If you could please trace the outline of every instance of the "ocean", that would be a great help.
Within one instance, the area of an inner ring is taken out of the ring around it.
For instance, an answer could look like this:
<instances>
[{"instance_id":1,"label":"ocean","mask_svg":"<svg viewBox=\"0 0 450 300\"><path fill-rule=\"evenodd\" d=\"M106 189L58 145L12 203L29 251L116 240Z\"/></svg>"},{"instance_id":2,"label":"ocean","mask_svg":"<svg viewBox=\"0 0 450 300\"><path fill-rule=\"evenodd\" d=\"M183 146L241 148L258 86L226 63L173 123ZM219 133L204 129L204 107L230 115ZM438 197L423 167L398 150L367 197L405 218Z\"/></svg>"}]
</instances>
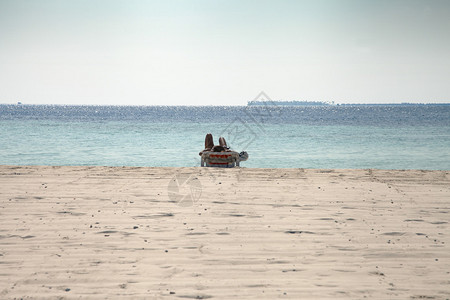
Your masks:
<instances>
[{"instance_id":1,"label":"ocean","mask_svg":"<svg viewBox=\"0 0 450 300\"><path fill-rule=\"evenodd\" d=\"M224 136L232 149L239 152L245 150L249 155L248 161L240 163L242 167L255 168L290 168L353 169L358 168L450 170L450 105L341 105L319 106L238 106L230 107L208 106L201 107L183 106L77 106L55 105L5 105L0 105L0 165L78 165L176 167L200 166L200 158L198 154L203 148L206 133L212 133L217 144L219 136Z\"/></svg>"}]
</instances>

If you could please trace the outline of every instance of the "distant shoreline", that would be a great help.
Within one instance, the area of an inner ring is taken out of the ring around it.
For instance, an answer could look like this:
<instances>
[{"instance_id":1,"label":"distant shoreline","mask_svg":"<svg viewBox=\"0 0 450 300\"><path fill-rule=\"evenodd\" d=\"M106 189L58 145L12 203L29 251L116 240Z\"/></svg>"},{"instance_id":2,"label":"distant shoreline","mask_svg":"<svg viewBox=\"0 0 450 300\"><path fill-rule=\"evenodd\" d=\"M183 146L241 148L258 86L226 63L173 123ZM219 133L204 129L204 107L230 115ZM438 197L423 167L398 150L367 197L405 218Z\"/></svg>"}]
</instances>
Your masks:
<instances>
[{"instance_id":1,"label":"distant shoreline","mask_svg":"<svg viewBox=\"0 0 450 300\"><path fill-rule=\"evenodd\" d=\"M398 103L336 103L332 102L312 101L249 101L246 106L413 106L436 105L440 105L445 106L450 105L450 103L410 103L406 102Z\"/></svg>"}]
</instances>

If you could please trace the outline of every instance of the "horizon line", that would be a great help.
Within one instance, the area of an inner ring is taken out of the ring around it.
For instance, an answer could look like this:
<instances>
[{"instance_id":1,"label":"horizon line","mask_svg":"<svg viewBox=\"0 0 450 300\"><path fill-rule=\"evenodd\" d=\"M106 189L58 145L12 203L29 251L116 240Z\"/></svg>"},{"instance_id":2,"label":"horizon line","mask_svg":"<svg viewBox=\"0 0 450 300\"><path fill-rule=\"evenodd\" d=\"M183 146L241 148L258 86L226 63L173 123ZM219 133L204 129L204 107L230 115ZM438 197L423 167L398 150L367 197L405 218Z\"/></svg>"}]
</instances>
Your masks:
<instances>
[{"instance_id":1,"label":"horizon line","mask_svg":"<svg viewBox=\"0 0 450 300\"><path fill-rule=\"evenodd\" d=\"M380 102L360 103L331 103L319 101L248 101L247 104L237 105L216 105L208 104L204 105L166 104L167 105L159 104L79 104L45 103L24 103L20 102L14 103L0 103L0 105L21 106L114 106L121 107L119 106L149 107L217 107L236 107L259 106L307 106L334 106L357 105L450 105L450 101L448 102L390 102L384 103ZM263 103L273 103L276 105L260 104L262 105L256 104L250 105L248 104L252 102ZM285 103L288 102L299 102L310 103L308 104L294 104L290 105ZM313 104L316 102L321 104Z\"/></svg>"}]
</instances>

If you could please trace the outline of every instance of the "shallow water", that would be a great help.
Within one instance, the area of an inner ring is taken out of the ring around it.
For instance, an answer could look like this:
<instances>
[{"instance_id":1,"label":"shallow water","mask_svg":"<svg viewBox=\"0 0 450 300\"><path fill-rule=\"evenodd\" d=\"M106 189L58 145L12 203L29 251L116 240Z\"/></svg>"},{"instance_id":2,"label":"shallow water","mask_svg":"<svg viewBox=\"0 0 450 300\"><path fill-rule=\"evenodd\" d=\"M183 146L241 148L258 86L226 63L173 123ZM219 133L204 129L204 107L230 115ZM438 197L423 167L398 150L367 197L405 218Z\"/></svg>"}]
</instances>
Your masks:
<instances>
[{"instance_id":1,"label":"shallow water","mask_svg":"<svg viewBox=\"0 0 450 300\"><path fill-rule=\"evenodd\" d=\"M246 150L251 157L241 165L245 167L304 168L370 168L393 169L425 169L450 170L450 106L435 105L375 106L280 107L192 107L36 106L0 105L0 164L9 165L97 165L120 166L197 166L201 163L197 153L203 149L205 133L211 132L217 144L219 135L224 136L235 151Z\"/></svg>"}]
</instances>

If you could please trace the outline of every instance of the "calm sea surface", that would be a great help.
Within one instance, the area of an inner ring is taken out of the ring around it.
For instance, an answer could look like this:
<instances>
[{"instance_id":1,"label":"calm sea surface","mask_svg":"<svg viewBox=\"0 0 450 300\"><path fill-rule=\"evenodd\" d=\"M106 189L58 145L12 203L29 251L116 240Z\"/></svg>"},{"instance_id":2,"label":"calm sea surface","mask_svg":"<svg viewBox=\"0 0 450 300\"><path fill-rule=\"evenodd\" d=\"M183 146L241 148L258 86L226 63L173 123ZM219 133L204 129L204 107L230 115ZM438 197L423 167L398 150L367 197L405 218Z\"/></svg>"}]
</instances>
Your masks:
<instances>
[{"instance_id":1,"label":"calm sea surface","mask_svg":"<svg viewBox=\"0 0 450 300\"><path fill-rule=\"evenodd\" d=\"M362 168L450 170L450 105L393 105L318 106L190 107L119 106L60 106L38 105L0 105L0 165L96 165L119 166L200 166L200 159L197 153L203 149L205 134L211 132L217 144L219 136L224 136L233 150L249 152L249 160L241 164L245 167L306 168Z\"/></svg>"}]
</instances>

